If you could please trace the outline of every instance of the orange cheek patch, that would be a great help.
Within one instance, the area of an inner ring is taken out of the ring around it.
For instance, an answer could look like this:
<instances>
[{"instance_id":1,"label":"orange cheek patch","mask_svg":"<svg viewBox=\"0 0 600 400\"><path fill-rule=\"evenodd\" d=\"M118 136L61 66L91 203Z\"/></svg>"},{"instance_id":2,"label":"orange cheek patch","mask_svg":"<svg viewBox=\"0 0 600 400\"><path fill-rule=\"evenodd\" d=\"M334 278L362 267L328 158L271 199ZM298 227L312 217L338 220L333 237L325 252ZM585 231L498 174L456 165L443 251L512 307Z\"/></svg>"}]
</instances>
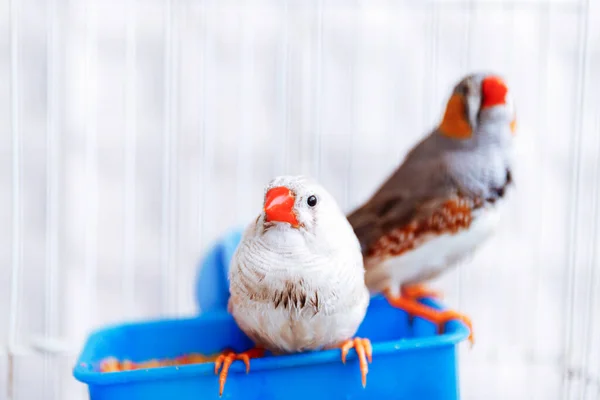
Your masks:
<instances>
[{"instance_id":1,"label":"orange cheek patch","mask_svg":"<svg viewBox=\"0 0 600 400\"><path fill-rule=\"evenodd\" d=\"M459 95L453 94L448 102L443 119L439 127L440 131L447 136L456 139L467 139L471 137L472 131L470 124L466 119L466 109L462 98Z\"/></svg>"},{"instance_id":2,"label":"orange cheek patch","mask_svg":"<svg viewBox=\"0 0 600 400\"><path fill-rule=\"evenodd\" d=\"M517 123L516 118L510 123L510 128L513 135L516 134L517 127Z\"/></svg>"}]
</instances>

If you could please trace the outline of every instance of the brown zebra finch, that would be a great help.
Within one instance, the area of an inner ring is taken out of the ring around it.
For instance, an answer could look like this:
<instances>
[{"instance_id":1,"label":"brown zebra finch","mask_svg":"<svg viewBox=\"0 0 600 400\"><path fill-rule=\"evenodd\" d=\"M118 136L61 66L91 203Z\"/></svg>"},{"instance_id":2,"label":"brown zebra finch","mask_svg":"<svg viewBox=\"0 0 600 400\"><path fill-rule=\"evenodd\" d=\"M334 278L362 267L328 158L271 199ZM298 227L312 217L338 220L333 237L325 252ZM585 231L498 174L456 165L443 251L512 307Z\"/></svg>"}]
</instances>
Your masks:
<instances>
[{"instance_id":1,"label":"brown zebra finch","mask_svg":"<svg viewBox=\"0 0 600 400\"><path fill-rule=\"evenodd\" d=\"M353 338L365 315L369 300L369 293L365 283L363 261L359 243L350 225L334 199L324 188L312 180L299 176L282 176L271 181L266 188L263 211L247 228L232 259L229 273L230 285L230 296L228 307L238 325L255 344L257 348L245 353L224 352L217 361L215 371L223 364L220 376L220 393L222 393L230 364L237 359L245 361L248 371L250 358L263 356L265 349L275 354L287 354L322 349L341 348L343 363L349 350L354 347L359 358L363 386L366 385L367 361L371 362L371 346L368 339Z\"/></svg>"},{"instance_id":2,"label":"brown zebra finch","mask_svg":"<svg viewBox=\"0 0 600 400\"><path fill-rule=\"evenodd\" d=\"M434 294L420 284L437 276L472 252L492 234L499 220L499 209L506 194L513 186L511 174L513 138L516 128L515 112L505 82L495 75L473 74L466 77L456 85L448 102L444 116L439 126L409 152L402 164L366 203L350 214L348 218L361 244L365 264L367 285L372 292L383 291L392 305L406 310L409 314L421 316L438 324L440 330L448 320L458 318L472 326L468 318L452 311L439 312L419 303L416 298Z\"/></svg>"}]
</instances>

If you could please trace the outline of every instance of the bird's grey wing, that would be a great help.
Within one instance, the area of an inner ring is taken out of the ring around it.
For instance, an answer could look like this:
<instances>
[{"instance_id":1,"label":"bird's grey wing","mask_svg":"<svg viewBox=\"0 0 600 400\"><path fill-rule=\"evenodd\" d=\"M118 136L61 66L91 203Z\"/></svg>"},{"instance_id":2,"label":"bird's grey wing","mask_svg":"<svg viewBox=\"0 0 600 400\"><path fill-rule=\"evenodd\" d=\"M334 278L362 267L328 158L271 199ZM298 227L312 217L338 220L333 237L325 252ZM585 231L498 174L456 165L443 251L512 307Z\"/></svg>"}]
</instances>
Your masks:
<instances>
[{"instance_id":1,"label":"bird's grey wing","mask_svg":"<svg viewBox=\"0 0 600 400\"><path fill-rule=\"evenodd\" d=\"M493 181L488 181L479 177L470 177L463 173L457 175L448 165L444 157L428 161L405 164L393 175L384 184L367 203L349 215L348 219L360 243L362 252L364 257L376 256L385 257L398 255L413 248L434 235L445 233L452 233L468 228L473 218L472 212L489 203L493 203L499 198L504 196L504 188L512 182L510 170L506 169L503 183L496 186Z\"/></svg>"},{"instance_id":2,"label":"bird's grey wing","mask_svg":"<svg viewBox=\"0 0 600 400\"><path fill-rule=\"evenodd\" d=\"M442 158L438 158L417 162L405 163L396 171L364 205L350 214L348 218L359 240L364 257L372 252L373 246L392 231L406 229L422 221L426 220L437 212L441 212L449 204L466 196L461 190L460 183L453 178L446 167Z\"/></svg>"}]
</instances>

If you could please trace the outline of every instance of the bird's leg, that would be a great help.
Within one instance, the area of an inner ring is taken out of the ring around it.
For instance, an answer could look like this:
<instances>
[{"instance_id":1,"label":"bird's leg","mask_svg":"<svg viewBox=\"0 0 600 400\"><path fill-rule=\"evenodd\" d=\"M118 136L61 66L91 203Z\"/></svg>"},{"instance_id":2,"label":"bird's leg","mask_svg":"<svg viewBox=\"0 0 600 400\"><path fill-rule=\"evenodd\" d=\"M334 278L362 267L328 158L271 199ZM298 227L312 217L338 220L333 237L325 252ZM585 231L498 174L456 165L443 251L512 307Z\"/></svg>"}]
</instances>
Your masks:
<instances>
[{"instance_id":1,"label":"bird's leg","mask_svg":"<svg viewBox=\"0 0 600 400\"><path fill-rule=\"evenodd\" d=\"M372 363L372 347L369 339L355 337L357 338L350 339L329 348L341 348L341 358L343 363L345 364L347 355L350 349L354 348L358 356L361 374L362 384L363 388L366 387L366 377L368 373L368 363Z\"/></svg>"},{"instance_id":2,"label":"bird's leg","mask_svg":"<svg viewBox=\"0 0 600 400\"><path fill-rule=\"evenodd\" d=\"M384 294L390 304L394 307L399 308L405 311L411 316L416 316L421 317L434 323L437 325L439 333L443 333L445 325L448 321L456 319L462 321L470 330L469 340L472 346L474 342L474 339L472 325L470 318L453 310L445 310L441 311L420 303L414 298L409 297L392 295L390 291L386 290Z\"/></svg>"},{"instance_id":3,"label":"bird's leg","mask_svg":"<svg viewBox=\"0 0 600 400\"><path fill-rule=\"evenodd\" d=\"M243 361L246 367L246 373L249 373L250 367L250 358L256 358L263 357L265 352L264 349L254 348L241 353L236 353L230 350L226 350L220 355L219 355L215 361L215 374L219 374L219 396L222 396L230 365L237 360ZM219 373L222 366L222 369Z\"/></svg>"},{"instance_id":4,"label":"bird's leg","mask_svg":"<svg viewBox=\"0 0 600 400\"><path fill-rule=\"evenodd\" d=\"M438 291L430 289L421 284L413 284L411 285L403 285L401 288L401 293L402 297L409 298L415 300L426 297L430 297L438 299L442 299L442 293Z\"/></svg>"}]
</instances>

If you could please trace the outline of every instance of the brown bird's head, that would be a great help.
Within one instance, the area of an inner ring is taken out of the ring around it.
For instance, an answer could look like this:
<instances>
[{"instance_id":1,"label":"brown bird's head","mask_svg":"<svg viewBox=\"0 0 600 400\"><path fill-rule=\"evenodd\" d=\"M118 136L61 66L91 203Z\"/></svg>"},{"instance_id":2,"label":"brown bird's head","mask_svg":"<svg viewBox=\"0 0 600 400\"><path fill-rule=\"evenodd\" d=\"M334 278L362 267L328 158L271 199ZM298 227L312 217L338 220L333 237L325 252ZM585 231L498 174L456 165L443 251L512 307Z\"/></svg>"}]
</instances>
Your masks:
<instances>
[{"instance_id":1,"label":"brown bird's head","mask_svg":"<svg viewBox=\"0 0 600 400\"><path fill-rule=\"evenodd\" d=\"M495 134L501 134L509 130L513 135L516 131L516 120L513 103L508 87L504 80L496 75L479 73L470 75L462 79L454 88L452 95L448 101L444 115L438 129L441 134L452 139L468 139L478 134L482 131Z\"/></svg>"}]
</instances>

